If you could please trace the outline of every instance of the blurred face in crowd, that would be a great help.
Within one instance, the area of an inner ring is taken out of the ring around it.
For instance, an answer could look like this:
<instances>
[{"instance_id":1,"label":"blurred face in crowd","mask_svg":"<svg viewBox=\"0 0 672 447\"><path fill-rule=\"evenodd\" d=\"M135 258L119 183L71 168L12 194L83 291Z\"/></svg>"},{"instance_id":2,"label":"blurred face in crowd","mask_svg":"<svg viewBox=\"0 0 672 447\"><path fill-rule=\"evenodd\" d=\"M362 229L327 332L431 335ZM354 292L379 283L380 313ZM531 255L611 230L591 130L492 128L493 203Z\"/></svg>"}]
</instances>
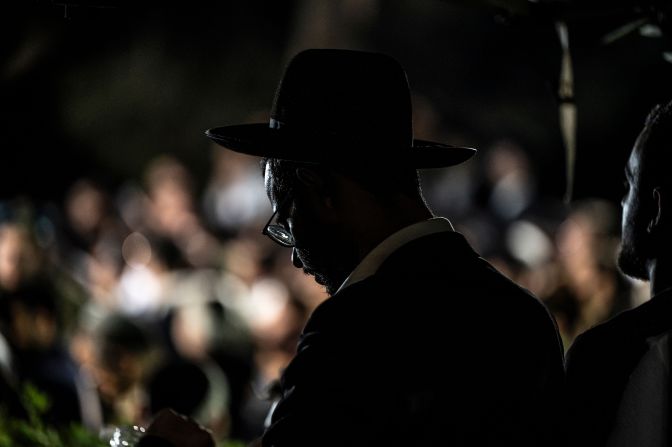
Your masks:
<instances>
[{"instance_id":1,"label":"blurred face in crowd","mask_svg":"<svg viewBox=\"0 0 672 447\"><path fill-rule=\"evenodd\" d=\"M57 340L58 332L58 326L55 315L50 311L40 306L36 307L26 306L19 301L11 303L9 312L10 316L10 328L9 335L12 342L19 350L32 349L36 350L47 349L53 346Z\"/></svg>"},{"instance_id":2,"label":"blurred face in crowd","mask_svg":"<svg viewBox=\"0 0 672 447\"><path fill-rule=\"evenodd\" d=\"M621 250L619 256L619 266L624 273L637 279L648 280L648 273L647 264L650 259L650 246L651 242L649 232L647 228L653 216L653 195L642 178L643 155L649 135L648 128L645 128L639 136L631 153L625 169L626 183L625 181L626 191L622 201L622 237Z\"/></svg>"},{"instance_id":3,"label":"blurred face in crowd","mask_svg":"<svg viewBox=\"0 0 672 447\"><path fill-rule=\"evenodd\" d=\"M295 244L292 250L292 261L295 267L302 268L305 273L314 276L317 283L325 286L327 292L333 295L356 265L357 261L352 244L344 234L339 216L340 211L329 198L325 197L319 190L319 180L314 178L316 185L310 185L312 180L308 178L308 184L299 180L294 191L281 191L276 182L276 174L267 162L265 169L265 183L268 196L273 208L277 213L274 223L281 225L294 236Z\"/></svg>"},{"instance_id":4,"label":"blurred face in crowd","mask_svg":"<svg viewBox=\"0 0 672 447\"><path fill-rule=\"evenodd\" d=\"M40 262L40 257L37 249L31 241L28 232L16 224L9 223L0 225L0 289L13 290L17 288L23 279L30 277L38 270Z\"/></svg>"},{"instance_id":5,"label":"blurred face in crowd","mask_svg":"<svg viewBox=\"0 0 672 447\"><path fill-rule=\"evenodd\" d=\"M84 236L89 236L95 232L105 217L105 197L102 191L89 181L85 180L80 180L73 186L66 199L66 214L69 221L75 231Z\"/></svg>"}]
</instances>

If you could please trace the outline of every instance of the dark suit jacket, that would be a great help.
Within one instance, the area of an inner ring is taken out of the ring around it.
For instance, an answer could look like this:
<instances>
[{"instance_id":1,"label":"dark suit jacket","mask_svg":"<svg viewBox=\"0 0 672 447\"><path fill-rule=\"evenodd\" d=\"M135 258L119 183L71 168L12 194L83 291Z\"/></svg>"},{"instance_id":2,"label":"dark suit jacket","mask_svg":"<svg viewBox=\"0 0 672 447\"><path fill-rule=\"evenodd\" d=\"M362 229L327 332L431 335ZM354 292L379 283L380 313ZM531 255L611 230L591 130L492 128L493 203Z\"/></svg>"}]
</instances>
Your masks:
<instances>
[{"instance_id":1,"label":"dark suit jacket","mask_svg":"<svg viewBox=\"0 0 672 447\"><path fill-rule=\"evenodd\" d=\"M564 375L562 347L552 317L538 300L502 275L475 253L460 233L444 232L422 237L407 244L392 254L372 277L345 288L317 308L304 329L296 355L282 376L282 397L272 417L272 424L263 437L263 446L407 446L416 445L531 446L552 445L559 440L557 433Z\"/></svg>"},{"instance_id":2,"label":"dark suit jacket","mask_svg":"<svg viewBox=\"0 0 672 447\"><path fill-rule=\"evenodd\" d=\"M625 392L641 360L650 350L650 341L672 330L672 291L666 291L634 309L623 312L610 320L587 331L578 337L568 352L567 363L567 378L570 422L570 446L605 446L612 433ZM671 439L667 433L652 433L652 436ZM647 384L653 386L659 385L669 390L669 383ZM653 427L660 432L667 427Z\"/></svg>"}]
</instances>

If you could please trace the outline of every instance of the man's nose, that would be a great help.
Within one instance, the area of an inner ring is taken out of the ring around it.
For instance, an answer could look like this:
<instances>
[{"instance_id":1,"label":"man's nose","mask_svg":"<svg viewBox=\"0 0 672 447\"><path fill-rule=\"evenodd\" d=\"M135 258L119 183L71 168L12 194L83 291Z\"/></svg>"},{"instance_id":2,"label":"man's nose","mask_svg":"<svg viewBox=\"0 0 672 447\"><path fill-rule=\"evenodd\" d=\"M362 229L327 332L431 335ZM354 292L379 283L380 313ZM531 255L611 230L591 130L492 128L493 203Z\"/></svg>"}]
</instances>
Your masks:
<instances>
[{"instance_id":1,"label":"man's nose","mask_svg":"<svg viewBox=\"0 0 672 447\"><path fill-rule=\"evenodd\" d=\"M292 248L291 256L291 260L293 264L296 268L302 268L303 264L299 258L298 255L297 251L295 247Z\"/></svg>"}]
</instances>

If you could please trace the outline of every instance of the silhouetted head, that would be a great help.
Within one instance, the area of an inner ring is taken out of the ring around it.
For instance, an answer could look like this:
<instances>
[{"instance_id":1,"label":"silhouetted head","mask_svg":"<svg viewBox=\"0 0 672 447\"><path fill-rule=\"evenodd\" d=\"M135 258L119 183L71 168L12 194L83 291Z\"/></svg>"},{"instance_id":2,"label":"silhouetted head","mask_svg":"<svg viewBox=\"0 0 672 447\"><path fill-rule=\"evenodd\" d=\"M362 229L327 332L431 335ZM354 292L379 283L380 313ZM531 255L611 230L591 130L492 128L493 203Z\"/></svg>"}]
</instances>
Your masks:
<instances>
[{"instance_id":1,"label":"silhouetted head","mask_svg":"<svg viewBox=\"0 0 672 447\"><path fill-rule=\"evenodd\" d=\"M638 279L650 280L652 263L658 262L662 258L668 258L666 254L670 249L669 242L672 238L672 195L671 173L668 161L672 145L672 102L664 106L656 106L647 117L646 123L636 141L625 168L626 190L622 203L622 243L619 258L619 265L623 272Z\"/></svg>"},{"instance_id":2,"label":"silhouetted head","mask_svg":"<svg viewBox=\"0 0 672 447\"><path fill-rule=\"evenodd\" d=\"M420 196L416 169L448 167L464 162L474 155L474 149L415 139L413 135L410 90L405 72L397 60L383 54L339 49L310 49L297 54L287 66L277 89L268 123L226 126L207 130L206 135L218 144L238 152L265 157L264 169L266 189L276 213L263 231L277 242L293 249L293 261L333 293L364 256L386 237L405 226L431 216Z\"/></svg>"},{"instance_id":3,"label":"silhouetted head","mask_svg":"<svg viewBox=\"0 0 672 447\"><path fill-rule=\"evenodd\" d=\"M262 163L267 193L275 213L268 226L282 233L281 238L272 235L273 230L267 232L271 238L286 246L292 247L292 260L295 266L314 276L317 282L325 286L328 293L333 294L366 254L388 235L408 224L430 216L421 195L417 171L412 168L382 169L355 167L342 167L336 168L302 164L274 159L264 159Z\"/></svg>"}]
</instances>

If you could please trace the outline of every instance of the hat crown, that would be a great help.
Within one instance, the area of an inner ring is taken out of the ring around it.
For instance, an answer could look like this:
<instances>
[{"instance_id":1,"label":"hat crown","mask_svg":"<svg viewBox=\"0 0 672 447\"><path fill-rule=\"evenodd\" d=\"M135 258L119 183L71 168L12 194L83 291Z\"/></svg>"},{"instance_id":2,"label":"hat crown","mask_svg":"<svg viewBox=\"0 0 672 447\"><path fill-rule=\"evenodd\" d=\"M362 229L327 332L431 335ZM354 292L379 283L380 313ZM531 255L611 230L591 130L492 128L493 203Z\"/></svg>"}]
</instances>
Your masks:
<instances>
[{"instance_id":1,"label":"hat crown","mask_svg":"<svg viewBox=\"0 0 672 447\"><path fill-rule=\"evenodd\" d=\"M386 55L360 51L333 49L312 49L301 52L290 61L274 97L270 123L230 125L209 129L205 134L218 144L245 154L300 162L330 165L356 164L374 166L382 165L411 167L420 169L452 166L468 160L477 151L467 147L458 147L413 138L410 91L405 72L396 60Z\"/></svg>"},{"instance_id":2,"label":"hat crown","mask_svg":"<svg viewBox=\"0 0 672 447\"><path fill-rule=\"evenodd\" d=\"M409 85L404 70L395 59L382 54L348 50L311 49L297 54L288 65L276 92L271 113L271 127L275 127L328 135L361 143L373 142L409 148L413 145L412 114Z\"/></svg>"}]
</instances>

